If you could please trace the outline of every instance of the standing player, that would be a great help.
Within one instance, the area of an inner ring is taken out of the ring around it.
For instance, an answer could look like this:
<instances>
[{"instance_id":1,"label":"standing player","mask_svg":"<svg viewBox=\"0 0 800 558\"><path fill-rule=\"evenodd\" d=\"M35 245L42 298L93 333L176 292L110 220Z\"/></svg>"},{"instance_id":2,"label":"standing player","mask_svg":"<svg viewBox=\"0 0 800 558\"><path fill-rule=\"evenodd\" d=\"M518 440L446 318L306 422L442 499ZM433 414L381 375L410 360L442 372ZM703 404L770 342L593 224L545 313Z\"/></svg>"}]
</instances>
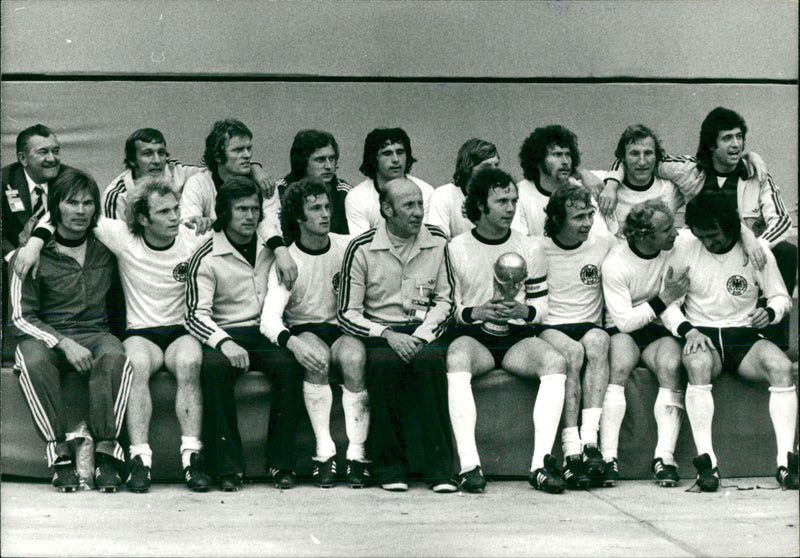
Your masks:
<instances>
[{"instance_id":1,"label":"standing player","mask_svg":"<svg viewBox=\"0 0 800 558\"><path fill-rule=\"evenodd\" d=\"M458 485L466 492L482 492L486 485L475 441L476 409L471 386L472 378L500 367L512 374L525 378L538 378L541 383L534 407L535 445L529 481L533 487L553 493L564 492L564 482L551 453L564 403L565 359L552 346L534 336L533 324L540 323L547 313L547 261L538 241L510 229L517 202L516 187L508 174L498 169L489 168L479 171L471 181L465 211L476 227L454 238L448 246L453 271L457 326L447 334L451 341L447 355L447 370L449 411L461 466ZM525 260L527 269L524 285L513 301L505 301L494 293L493 267L500 256L509 252L517 254ZM509 331L504 335L493 335L480 327L487 322L507 324Z\"/></svg>"},{"instance_id":2,"label":"standing player","mask_svg":"<svg viewBox=\"0 0 800 558\"><path fill-rule=\"evenodd\" d=\"M551 195L559 188L566 185L582 185L593 193L601 191L602 183L595 174L580 167L580 152L575 134L562 126L553 125L536 129L523 143L520 150L519 158L525 179L518 183L519 203L512 227L525 235L542 236L544 230L545 208ZM605 227L601 217L597 214L596 219L598 226Z\"/></svg>"},{"instance_id":3,"label":"standing player","mask_svg":"<svg viewBox=\"0 0 800 558\"><path fill-rule=\"evenodd\" d=\"M23 337L16 350L16 367L20 372L20 382L37 427L45 438L48 465L54 469L53 485L61 491L75 491L79 484L76 468L74 444L66 441L66 415L60 389L60 376L66 369L72 368L89 377L90 430L95 441L95 485L103 492L115 492L121 483L118 467L125 455L117 440L124 418L132 372L121 342L109 332L108 297L116 267L115 258L92 234L99 211L99 191L93 179L83 172L71 169L57 177L48 200L48 208L55 227L55 238L49 242L42 253L38 276L22 279L16 274L12 274L10 294L13 322Z\"/></svg>"},{"instance_id":4,"label":"standing player","mask_svg":"<svg viewBox=\"0 0 800 558\"><path fill-rule=\"evenodd\" d=\"M673 301L684 295L688 286L687 270L665 269L665 262L678 236L669 206L660 199L651 199L627 209L623 229L627 242L622 242L613 248L602 265L602 284L607 310L606 319L610 341L610 376L604 399L600 429L601 450L606 463L605 486L613 486L619 477L617 452L620 428L626 411L625 383L640 360L658 379L659 389L654 408L658 437L652 468L655 478L661 486L674 486L680 480L674 455L685 400L680 375L681 348L677 341L661 323L659 316Z\"/></svg>"},{"instance_id":5,"label":"standing player","mask_svg":"<svg viewBox=\"0 0 800 558\"><path fill-rule=\"evenodd\" d=\"M605 463L597 446L597 439L604 395L609 375L609 336L602 328L602 314L603 302L600 272L602 262L615 243L614 237L603 227L593 226L596 212L589 192L581 186L567 185L556 190L547 203L542 244L548 260L549 308L540 337L558 349L567 361L567 373L562 442L565 464L564 476L569 488L586 488L591 483L601 483L605 474ZM581 426L579 435L578 416L581 409Z\"/></svg>"},{"instance_id":6,"label":"standing player","mask_svg":"<svg viewBox=\"0 0 800 558\"><path fill-rule=\"evenodd\" d=\"M790 361L780 349L758 332L771 323L777 323L790 310L791 302L772 254L767 254L767 264L762 272L743 262L743 248L740 239L740 221L733 200L723 193L703 191L687 204L685 219L694 237L676 246L667 263L675 268L688 267L689 288L684 300L672 303L662 316L672 333L685 340L683 360L689 380L686 392L686 408L698 453L693 462L698 471L697 484L701 491L715 491L719 486L719 471L712 443L712 423L714 411L711 382L723 371L735 373L748 380L770 382L769 412L775 432L778 453L776 478L783 487L796 490L798 486L798 458L792 451L795 441L798 404ZM767 307L756 307L760 289L767 300Z\"/></svg>"},{"instance_id":7,"label":"standing player","mask_svg":"<svg viewBox=\"0 0 800 558\"><path fill-rule=\"evenodd\" d=\"M288 185L304 178L324 183L328 190L331 205L330 226L331 232L338 234L348 234L348 228L345 210L345 199L352 186L337 176L336 172L340 155L338 144L332 134L324 131L310 129L300 131L295 135L290 152L291 172L276 183L281 200Z\"/></svg>"},{"instance_id":8,"label":"standing player","mask_svg":"<svg viewBox=\"0 0 800 558\"><path fill-rule=\"evenodd\" d=\"M126 139L124 164L126 169L107 186L102 194L103 216L122 221L126 221L126 208L128 204L128 197L134 190L135 181L146 176L166 177L179 200L188 178L204 170L203 167L183 164L168 155L165 137L159 130L151 128L142 128L135 131Z\"/></svg>"},{"instance_id":9,"label":"standing player","mask_svg":"<svg viewBox=\"0 0 800 558\"><path fill-rule=\"evenodd\" d=\"M617 236L624 239L623 231L626 217L633 206L650 199L661 199L667 206L671 215L675 215L676 211L684 206L685 200L683 193L672 181L656 175L656 168L666 157L658 136L649 128L641 124L627 126L620 137L614 154L621 163L624 170L622 182L616 190L616 206L613 212L615 221L618 225ZM612 178L612 182L617 178Z\"/></svg>"},{"instance_id":10,"label":"standing player","mask_svg":"<svg viewBox=\"0 0 800 558\"><path fill-rule=\"evenodd\" d=\"M420 425L425 460L424 473L434 492L452 492L458 489L452 478L452 450L444 381L445 345L440 339L452 314L452 275L445 249L447 239L438 228L423 224L423 192L407 177L389 181L381 191L381 212L386 222L353 239L346 251L342 267L338 317L340 325L345 332L363 340L367 349L367 381L371 410L369 438L374 469L385 490L407 491L406 428L412 420Z\"/></svg>"},{"instance_id":11,"label":"standing player","mask_svg":"<svg viewBox=\"0 0 800 558\"><path fill-rule=\"evenodd\" d=\"M413 156L409 135L401 128L376 128L369 133L365 140L362 164L359 170L368 178L353 188L348 194L345 200L345 207L350 235L358 235L383 222L379 197L387 182L396 178L405 177L418 186L423 195L424 211L423 222L428 222L430 203L434 190L429 184L408 174L416 160Z\"/></svg>"},{"instance_id":12,"label":"standing player","mask_svg":"<svg viewBox=\"0 0 800 558\"><path fill-rule=\"evenodd\" d=\"M132 492L147 492L151 483L152 452L148 439L152 407L149 385L150 377L164 366L176 379L175 411L181 428L181 457L186 486L195 491L207 491L211 483L202 468L200 433L201 429L202 405L199 376L202 354L201 344L184 330L183 315L187 262L198 246L207 239L207 235L200 236L180 225L178 201L167 176L145 176L131 193L127 207L127 222L100 217L93 233L117 257L127 309L127 323L123 345L133 367L133 373L127 415L127 425L130 442L131 472L126 484ZM27 252L38 247L36 238L21 250ZM34 231L38 236L42 230L38 228Z\"/></svg>"},{"instance_id":13,"label":"standing player","mask_svg":"<svg viewBox=\"0 0 800 558\"><path fill-rule=\"evenodd\" d=\"M261 191L250 178L234 177L223 184L216 199L215 211L218 217L215 223L213 236L195 252L189 263L186 293L186 329L205 345L200 375L203 397L203 416L202 435L209 472L219 477L222 491L237 491L241 485L244 472L243 448L238 426L234 387L237 376L251 368L269 373L272 384L272 404L270 412L270 437L267 448L268 467L279 469L293 469L295 439L287 440L285 433L293 430L284 426L281 421L295 421L302 404L299 384L295 385L298 374L291 353L268 342L259 331L260 313L267 288L267 272L274 259L256 230L262 215Z\"/></svg>"},{"instance_id":14,"label":"standing player","mask_svg":"<svg viewBox=\"0 0 800 558\"><path fill-rule=\"evenodd\" d=\"M364 487L369 474L366 467L365 444L369 427L369 402L364 378L365 354L363 344L339 330L336 317L341 264L350 237L330 232L331 220L331 207L326 186L307 177L288 186L283 196L281 219L285 237L290 240L289 253L298 266L298 278L290 290L280 284L274 267L270 268L268 286L261 318L261 331L273 344L289 349L304 370L303 397L316 439L313 476L320 487L327 488L333 486L336 476L336 448L330 432L330 415L332 404L332 393L329 382L329 372L332 365L340 369L344 380L342 401L349 444L347 451L346 478L352 488ZM275 482L287 489L295 480L292 471L284 471Z\"/></svg>"},{"instance_id":15,"label":"standing player","mask_svg":"<svg viewBox=\"0 0 800 558\"><path fill-rule=\"evenodd\" d=\"M495 144L476 138L472 138L463 144L457 154L456 168L453 177L453 183L446 184L435 189L432 195L429 216L429 223L441 228L449 238L453 238L475 226L467 217L464 207L468 183L479 170L489 167L497 168L499 164L499 157Z\"/></svg>"}]
</instances>

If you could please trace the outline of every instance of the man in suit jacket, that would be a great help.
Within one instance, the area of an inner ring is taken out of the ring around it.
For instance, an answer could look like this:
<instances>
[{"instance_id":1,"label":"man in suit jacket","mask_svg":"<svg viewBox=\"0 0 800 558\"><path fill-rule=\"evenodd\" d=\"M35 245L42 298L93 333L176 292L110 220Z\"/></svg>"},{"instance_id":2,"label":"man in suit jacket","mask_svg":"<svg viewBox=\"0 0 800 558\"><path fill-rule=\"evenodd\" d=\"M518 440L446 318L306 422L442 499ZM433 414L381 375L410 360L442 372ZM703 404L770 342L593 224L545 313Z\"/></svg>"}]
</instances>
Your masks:
<instances>
[{"instance_id":1,"label":"man in suit jacket","mask_svg":"<svg viewBox=\"0 0 800 558\"><path fill-rule=\"evenodd\" d=\"M49 185L62 171L64 167L60 164L60 144L51 130L43 125L37 124L21 131L16 140L17 162L2 168L3 213L2 254L6 263L10 258L12 253L27 237L35 221L29 225L35 209L41 207L42 215L46 210Z\"/></svg>"},{"instance_id":2,"label":"man in suit jacket","mask_svg":"<svg viewBox=\"0 0 800 558\"><path fill-rule=\"evenodd\" d=\"M36 124L20 132L16 139L17 162L10 164L2 169L1 183L3 192L2 204L3 308L3 324L7 322L8 285L10 281L7 264L20 244L24 244L39 218L46 211L49 185L66 167L60 164L60 144L51 130L42 124Z\"/></svg>"}]
</instances>

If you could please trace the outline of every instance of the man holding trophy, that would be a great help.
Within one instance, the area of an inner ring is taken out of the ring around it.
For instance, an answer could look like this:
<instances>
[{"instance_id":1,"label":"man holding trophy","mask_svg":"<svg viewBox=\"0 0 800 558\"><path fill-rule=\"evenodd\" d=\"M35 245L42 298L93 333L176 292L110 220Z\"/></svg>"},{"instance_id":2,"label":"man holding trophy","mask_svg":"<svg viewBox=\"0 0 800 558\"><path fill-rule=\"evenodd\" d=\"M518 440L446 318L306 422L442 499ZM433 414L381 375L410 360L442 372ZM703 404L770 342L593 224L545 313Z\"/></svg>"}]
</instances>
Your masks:
<instances>
[{"instance_id":1,"label":"man holding trophy","mask_svg":"<svg viewBox=\"0 0 800 558\"><path fill-rule=\"evenodd\" d=\"M465 202L466 214L476 227L455 237L448 246L454 279L454 297L457 325L451 329L447 361L449 412L460 461L459 485L464 492L482 492L486 485L475 441L476 409L471 386L471 378L501 367L510 373L523 378L539 378L541 384L533 411L536 444L532 458L530 482L535 488L552 493L563 492L565 484L550 453L556 436L564 399L566 361L557 350L534 335L534 324L541 323L548 311L547 264L544 253L537 239L510 230L518 199L516 186L508 174L496 168L485 168L473 177Z\"/></svg>"}]
</instances>

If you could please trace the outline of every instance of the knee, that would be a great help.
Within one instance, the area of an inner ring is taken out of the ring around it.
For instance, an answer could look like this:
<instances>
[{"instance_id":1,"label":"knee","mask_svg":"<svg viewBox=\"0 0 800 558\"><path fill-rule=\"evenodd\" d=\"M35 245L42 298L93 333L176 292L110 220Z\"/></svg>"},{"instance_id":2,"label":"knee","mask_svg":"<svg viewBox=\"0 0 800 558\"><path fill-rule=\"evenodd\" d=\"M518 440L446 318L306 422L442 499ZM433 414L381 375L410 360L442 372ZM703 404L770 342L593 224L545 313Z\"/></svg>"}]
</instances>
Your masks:
<instances>
[{"instance_id":1,"label":"knee","mask_svg":"<svg viewBox=\"0 0 800 558\"><path fill-rule=\"evenodd\" d=\"M686 369L689 383L703 385L710 383L711 379L712 365L710 359L694 354L683 357L683 364Z\"/></svg>"},{"instance_id":2,"label":"knee","mask_svg":"<svg viewBox=\"0 0 800 558\"><path fill-rule=\"evenodd\" d=\"M453 341L448 348L446 359L447 371L467 371L471 370L471 361L470 354L464 342L460 338Z\"/></svg>"},{"instance_id":3,"label":"knee","mask_svg":"<svg viewBox=\"0 0 800 558\"><path fill-rule=\"evenodd\" d=\"M582 367L585 356L585 352L583 346L579 343L575 343L565 350L563 356L565 357L565 361L567 365L567 371L568 375L578 375Z\"/></svg>"},{"instance_id":4,"label":"knee","mask_svg":"<svg viewBox=\"0 0 800 558\"><path fill-rule=\"evenodd\" d=\"M196 380L199 376L202 364L202 351L187 351L189 350L180 352L176 356L175 364L176 370L176 378L179 379Z\"/></svg>"},{"instance_id":5,"label":"knee","mask_svg":"<svg viewBox=\"0 0 800 558\"><path fill-rule=\"evenodd\" d=\"M681 364L681 355L679 350L676 351L662 352L658 355L655 364L659 374L669 377L678 377Z\"/></svg>"},{"instance_id":6,"label":"knee","mask_svg":"<svg viewBox=\"0 0 800 558\"><path fill-rule=\"evenodd\" d=\"M791 361L782 354L771 356L763 361L763 367L768 380L771 386L776 387L789 387L795 384L792 371Z\"/></svg>"},{"instance_id":7,"label":"knee","mask_svg":"<svg viewBox=\"0 0 800 558\"><path fill-rule=\"evenodd\" d=\"M548 352L545 356L542 368L541 375L566 374L567 366L567 359L557 351L553 350Z\"/></svg>"},{"instance_id":8,"label":"knee","mask_svg":"<svg viewBox=\"0 0 800 558\"><path fill-rule=\"evenodd\" d=\"M592 330L583 338L583 344L585 348L586 358L590 360L594 360L607 359L610 345L610 339L607 333L599 330Z\"/></svg>"}]
</instances>

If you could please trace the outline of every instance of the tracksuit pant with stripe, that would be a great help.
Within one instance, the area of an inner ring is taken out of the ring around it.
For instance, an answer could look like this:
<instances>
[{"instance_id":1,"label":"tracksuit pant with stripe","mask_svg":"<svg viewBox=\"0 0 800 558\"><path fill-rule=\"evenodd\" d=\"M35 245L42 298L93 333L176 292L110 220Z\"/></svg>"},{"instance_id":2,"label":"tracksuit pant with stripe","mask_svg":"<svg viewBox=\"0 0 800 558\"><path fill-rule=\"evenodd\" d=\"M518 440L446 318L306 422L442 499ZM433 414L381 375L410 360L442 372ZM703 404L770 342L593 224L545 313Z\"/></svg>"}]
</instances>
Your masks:
<instances>
[{"instance_id":1,"label":"tracksuit pant with stripe","mask_svg":"<svg viewBox=\"0 0 800 558\"><path fill-rule=\"evenodd\" d=\"M428 482L452 478L453 474L453 449L447 397L445 362L447 347L440 339L422 347L411 363L404 363L384 338L368 338L363 340L367 349L367 385L370 401L370 428L368 444L373 471L378 481L401 480L409 476L407 450L413 443L407 438L410 432L420 431L424 460L423 475ZM414 327L392 327L397 331L412 335Z\"/></svg>"},{"instance_id":2,"label":"tracksuit pant with stripe","mask_svg":"<svg viewBox=\"0 0 800 558\"><path fill-rule=\"evenodd\" d=\"M251 369L266 373L271 383L271 401L266 452L267 470L271 467L293 470L296 464L296 431L298 419L305 413L302 389L304 372L290 350L278 347L267 340L257 327L226 329L226 333L239 345L248 351ZM204 407L202 436L207 472L214 477L225 475L243 474L245 470L242 441L238 426L238 419L234 388L237 378L244 372L232 366L227 358L220 350L204 346L201 380Z\"/></svg>"},{"instance_id":3,"label":"tracksuit pant with stripe","mask_svg":"<svg viewBox=\"0 0 800 558\"><path fill-rule=\"evenodd\" d=\"M68 332L68 337L91 351L93 358L91 370L88 374L89 402L89 429L95 441L95 451L106 454L120 461L124 461L124 452L117 440L124 421L132 376L132 369L119 339L107 332ZM74 459L74 449L65 440L67 429L67 419L61 395L61 375L73 369L62 350L49 348L38 339L26 338L17 345L15 356L21 386L37 427L45 438L48 465L52 466L58 458Z\"/></svg>"}]
</instances>

